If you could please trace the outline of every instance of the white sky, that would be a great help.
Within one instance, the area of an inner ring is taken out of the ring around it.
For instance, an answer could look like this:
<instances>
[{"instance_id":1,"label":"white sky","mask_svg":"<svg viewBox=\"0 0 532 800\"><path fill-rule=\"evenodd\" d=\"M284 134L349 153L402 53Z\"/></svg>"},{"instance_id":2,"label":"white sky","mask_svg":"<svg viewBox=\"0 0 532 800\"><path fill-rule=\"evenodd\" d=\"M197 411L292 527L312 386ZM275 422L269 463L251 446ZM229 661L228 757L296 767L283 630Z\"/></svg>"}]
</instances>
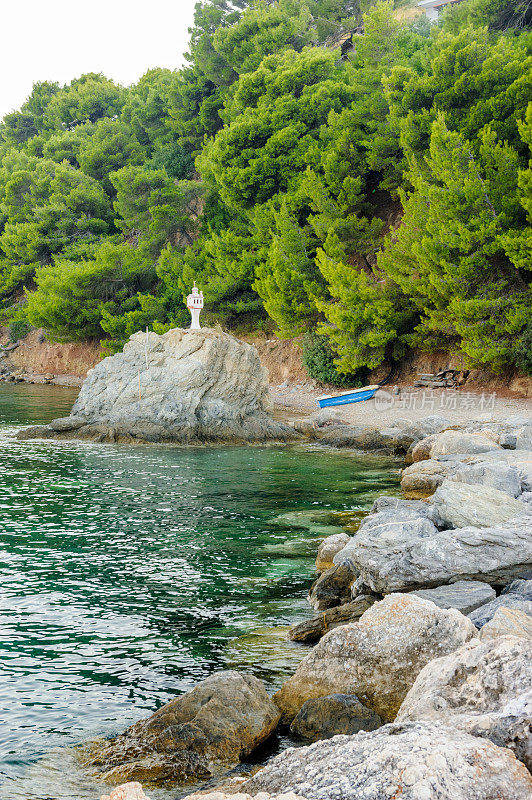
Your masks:
<instances>
[{"instance_id":1,"label":"white sky","mask_svg":"<svg viewBox=\"0 0 532 800\"><path fill-rule=\"evenodd\" d=\"M188 29L192 23L195 0L0 0L0 119L11 110L18 109L30 93L34 81L53 80L65 83L86 72L102 72L119 83L127 85L137 81L151 67L175 68L182 65L189 37Z\"/></svg>"}]
</instances>

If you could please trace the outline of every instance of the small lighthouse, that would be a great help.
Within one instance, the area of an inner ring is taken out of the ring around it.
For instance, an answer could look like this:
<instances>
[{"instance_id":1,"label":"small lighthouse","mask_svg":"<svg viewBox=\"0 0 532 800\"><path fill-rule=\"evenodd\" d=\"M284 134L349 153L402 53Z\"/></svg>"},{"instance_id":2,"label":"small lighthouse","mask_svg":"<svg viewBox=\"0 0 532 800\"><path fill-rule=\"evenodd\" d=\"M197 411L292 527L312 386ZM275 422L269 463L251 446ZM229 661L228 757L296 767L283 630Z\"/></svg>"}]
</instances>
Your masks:
<instances>
[{"instance_id":1,"label":"small lighthouse","mask_svg":"<svg viewBox=\"0 0 532 800\"><path fill-rule=\"evenodd\" d=\"M198 290L194 281L194 285L191 293L187 297L187 307L191 314L192 320L189 330L200 330L199 317L204 304L203 293Z\"/></svg>"}]
</instances>

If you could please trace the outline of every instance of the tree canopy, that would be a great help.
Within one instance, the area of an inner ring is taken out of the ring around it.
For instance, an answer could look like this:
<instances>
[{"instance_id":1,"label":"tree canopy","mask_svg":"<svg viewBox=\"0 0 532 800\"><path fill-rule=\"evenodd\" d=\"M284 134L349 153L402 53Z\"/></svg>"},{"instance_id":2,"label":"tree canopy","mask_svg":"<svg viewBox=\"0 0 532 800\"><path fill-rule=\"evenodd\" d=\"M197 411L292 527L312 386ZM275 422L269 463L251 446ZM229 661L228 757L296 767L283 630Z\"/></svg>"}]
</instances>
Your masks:
<instances>
[{"instance_id":1,"label":"tree canopy","mask_svg":"<svg viewBox=\"0 0 532 800\"><path fill-rule=\"evenodd\" d=\"M57 340L100 338L111 351L137 329L151 324L157 331L186 322L183 300L195 279L205 292L207 319L237 329L265 328L285 337L305 335L311 360L346 377L400 356L410 347L457 352L466 364L502 370L515 365L532 373L532 31L532 7L528 0L469 0L446 11L435 25L418 15L414 0L200 0L196 6L186 66L179 70L153 69L127 89L94 72L62 85L44 80L35 84L27 101L0 123L0 306L4 319L42 326Z\"/></svg>"}]
</instances>

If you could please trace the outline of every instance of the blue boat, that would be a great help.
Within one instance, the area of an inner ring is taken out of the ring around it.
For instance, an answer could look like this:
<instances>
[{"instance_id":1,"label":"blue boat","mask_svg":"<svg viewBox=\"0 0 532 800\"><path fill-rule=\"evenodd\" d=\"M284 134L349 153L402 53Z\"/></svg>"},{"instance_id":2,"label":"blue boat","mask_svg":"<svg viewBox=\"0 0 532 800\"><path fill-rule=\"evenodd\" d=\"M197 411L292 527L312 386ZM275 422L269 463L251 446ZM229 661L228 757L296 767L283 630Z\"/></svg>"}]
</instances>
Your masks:
<instances>
[{"instance_id":1,"label":"blue boat","mask_svg":"<svg viewBox=\"0 0 532 800\"><path fill-rule=\"evenodd\" d=\"M371 385L359 389L355 389L336 395L324 395L316 399L320 408L354 403L368 400L374 397L376 391L380 388L379 385Z\"/></svg>"}]
</instances>

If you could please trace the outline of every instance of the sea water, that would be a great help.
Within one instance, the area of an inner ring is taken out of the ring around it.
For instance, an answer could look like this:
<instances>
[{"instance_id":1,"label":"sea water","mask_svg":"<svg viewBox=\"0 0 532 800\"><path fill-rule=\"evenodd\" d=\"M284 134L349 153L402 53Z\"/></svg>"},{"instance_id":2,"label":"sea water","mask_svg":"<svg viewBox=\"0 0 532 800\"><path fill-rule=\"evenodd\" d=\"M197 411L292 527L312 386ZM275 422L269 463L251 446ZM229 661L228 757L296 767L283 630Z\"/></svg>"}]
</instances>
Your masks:
<instances>
[{"instance_id":1,"label":"sea water","mask_svg":"<svg viewBox=\"0 0 532 800\"><path fill-rule=\"evenodd\" d=\"M272 692L294 671L306 648L286 641L286 628L312 614L305 597L312 580L317 543L340 526L333 512L351 510L355 516L368 509L376 495L397 490L399 464L393 459L301 446L179 448L170 446L93 444L84 442L16 441L19 428L67 415L77 392L61 387L0 384L0 800L96 800L102 788L78 768L72 747L95 737L116 734L219 669L234 668L257 675ZM149 791L151 798L174 798L177 791Z\"/></svg>"}]
</instances>

